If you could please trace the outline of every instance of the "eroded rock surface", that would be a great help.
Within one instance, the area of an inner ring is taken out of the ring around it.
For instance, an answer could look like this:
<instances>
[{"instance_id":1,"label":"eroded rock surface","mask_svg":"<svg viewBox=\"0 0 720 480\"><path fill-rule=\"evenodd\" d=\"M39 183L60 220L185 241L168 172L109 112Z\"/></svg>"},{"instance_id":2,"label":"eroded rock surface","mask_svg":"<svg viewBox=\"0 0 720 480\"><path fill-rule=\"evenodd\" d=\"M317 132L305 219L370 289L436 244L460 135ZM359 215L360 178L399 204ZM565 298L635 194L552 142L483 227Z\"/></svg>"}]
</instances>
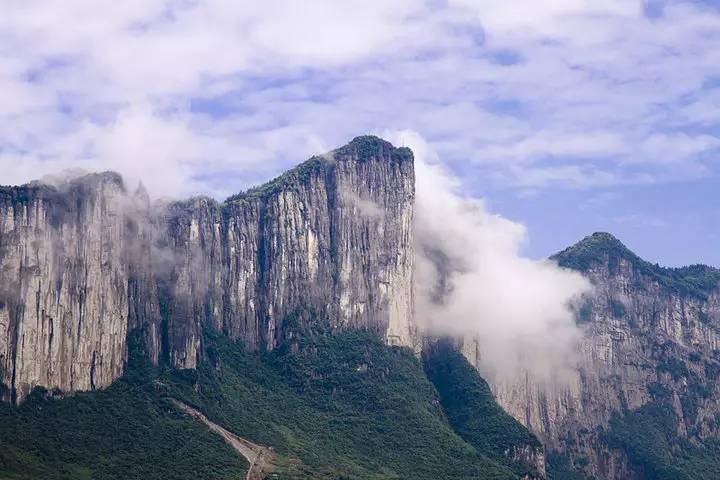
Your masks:
<instances>
[{"instance_id":1,"label":"eroded rock surface","mask_svg":"<svg viewBox=\"0 0 720 480\"><path fill-rule=\"evenodd\" d=\"M609 234L595 234L554 257L560 265L583 272L593 283L595 291L577 310L577 319L584 333L581 348L582 358L576 377L564 382L562 388L539 383L529 376L519 381L492 384L492 388L500 405L540 437L547 449L564 451L593 478L614 479L634 478L636 474L629 466L624 452L610 448L604 440L609 421L615 413L631 412L652 402L670 405L677 416L677 436L700 442L706 438L717 438L720 414L719 354L720 342L720 271L709 267L696 266L679 269L666 269L644 262ZM477 365L480 359L471 348L465 348L465 355Z\"/></svg>"},{"instance_id":2,"label":"eroded rock surface","mask_svg":"<svg viewBox=\"0 0 720 480\"><path fill-rule=\"evenodd\" d=\"M2 187L0 194L0 380L5 400L21 401L35 385L68 392L105 387L122 374L127 354L127 332L139 332L154 362L165 360L175 368L195 368L204 329L209 328L243 340L250 349L273 349L297 328L360 328L373 330L389 343L417 348L417 336L413 323L413 232L414 174L412 153L374 137L359 137L346 146L310 160L270 182L220 203L204 197L160 206L151 204L143 191L128 194L120 177L111 173L84 176L54 187L37 183L19 187Z\"/></svg>"}]
</instances>

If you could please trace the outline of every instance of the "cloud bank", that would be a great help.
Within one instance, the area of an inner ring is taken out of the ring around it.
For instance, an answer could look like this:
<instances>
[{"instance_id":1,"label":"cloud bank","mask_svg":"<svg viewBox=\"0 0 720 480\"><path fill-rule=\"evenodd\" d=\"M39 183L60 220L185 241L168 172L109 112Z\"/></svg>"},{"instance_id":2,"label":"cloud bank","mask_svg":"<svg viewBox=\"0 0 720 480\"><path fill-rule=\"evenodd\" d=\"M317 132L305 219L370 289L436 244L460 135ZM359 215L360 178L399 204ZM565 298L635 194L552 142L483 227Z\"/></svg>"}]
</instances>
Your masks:
<instances>
[{"instance_id":1,"label":"cloud bank","mask_svg":"<svg viewBox=\"0 0 720 480\"><path fill-rule=\"evenodd\" d=\"M535 261L520 256L520 247L527 237L523 226L489 212L481 200L459 195L459 182L444 169L426 142L416 132L404 131L391 136L398 144L412 147L416 160L416 222L415 226L417 318L422 328L429 333L477 340L481 357L480 370L491 380L509 380L528 372L539 381L557 380L575 367L580 330L576 327L571 303L590 290L590 285L580 274L562 269L550 261Z\"/></svg>"}]
</instances>

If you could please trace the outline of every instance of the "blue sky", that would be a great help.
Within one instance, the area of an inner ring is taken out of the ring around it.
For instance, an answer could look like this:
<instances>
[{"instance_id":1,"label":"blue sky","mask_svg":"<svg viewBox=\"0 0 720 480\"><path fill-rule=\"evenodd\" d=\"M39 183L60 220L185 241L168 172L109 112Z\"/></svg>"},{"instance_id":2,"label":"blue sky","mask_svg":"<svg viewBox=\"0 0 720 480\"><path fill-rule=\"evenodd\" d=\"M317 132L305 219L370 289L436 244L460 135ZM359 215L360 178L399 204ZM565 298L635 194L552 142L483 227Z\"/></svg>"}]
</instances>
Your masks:
<instances>
[{"instance_id":1,"label":"blue sky","mask_svg":"<svg viewBox=\"0 0 720 480\"><path fill-rule=\"evenodd\" d=\"M534 259L548 255L596 230L611 231L646 259L670 266L701 262L720 265L718 242L720 119L720 9L715 1L566 0L312 1L271 0L266 2L190 1L74 1L56 5L34 1L2 3L0 16L0 184L18 183L70 167L119 170L131 185L141 179L156 197L203 193L221 198L267 179L307 157L341 145L359 133L389 134L409 129L423 138L441 161L460 178L462 194L483 198L491 210L527 226L525 252Z\"/></svg>"}]
</instances>

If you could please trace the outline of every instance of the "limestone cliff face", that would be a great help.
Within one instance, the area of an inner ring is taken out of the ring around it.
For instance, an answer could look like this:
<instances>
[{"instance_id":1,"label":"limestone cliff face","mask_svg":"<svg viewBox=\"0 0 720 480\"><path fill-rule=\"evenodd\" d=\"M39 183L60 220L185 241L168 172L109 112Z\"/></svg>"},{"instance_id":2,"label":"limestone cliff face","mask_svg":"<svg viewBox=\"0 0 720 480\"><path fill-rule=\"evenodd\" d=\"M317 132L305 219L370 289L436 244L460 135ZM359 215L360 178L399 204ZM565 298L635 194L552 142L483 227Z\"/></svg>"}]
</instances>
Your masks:
<instances>
[{"instance_id":1,"label":"limestone cliff face","mask_svg":"<svg viewBox=\"0 0 720 480\"><path fill-rule=\"evenodd\" d=\"M314 158L266 185L236 196L221 204L202 198L171 205L161 222L169 225L159 247L172 259L170 272L157 283L161 286L158 297L167 310L167 350L172 365L182 368L195 368L202 326L209 325L233 338L242 338L250 348L273 349L282 339L286 320L303 323L309 320L299 309L319 314L335 328L368 328L390 342L410 346L416 342L412 319L412 229L414 194L414 175L412 155L408 149L394 149L389 143L373 138L361 138L327 156Z\"/></svg>"},{"instance_id":2,"label":"limestone cliff face","mask_svg":"<svg viewBox=\"0 0 720 480\"><path fill-rule=\"evenodd\" d=\"M20 400L36 385L67 390L86 390L107 385L121 374L126 354L128 270L124 255L126 231L121 212L125 193L120 178L113 174L92 175L65 185L63 190L37 184L2 190L0 194L0 381L3 385L3 399Z\"/></svg>"},{"instance_id":3,"label":"limestone cliff face","mask_svg":"<svg viewBox=\"0 0 720 480\"><path fill-rule=\"evenodd\" d=\"M243 340L250 349L273 349L295 328L304 328L321 318L328 328L365 328L375 332L389 343L417 348L417 336L413 323L413 236L414 173L412 153L374 137L359 137L344 147L308 161L267 184L219 203L206 197L152 207L143 191L127 194L118 175L106 174L80 178L60 187L33 185L3 189L0 203L0 378L5 398L20 401L35 385L72 391L105 387L121 374L126 357L128 332L139 332L154 362L166 361L175 368L195 368L204 329L209 328Z\"/></svg>"},{"instance_id":4,"label":"limestone cliff face","mask_svg":"<svg viewBox=\"0 0 720 480\"><path fill-rule=\"evenodd\" d=\"M576 376L561 388L540 385L530 377L518 382L492 385L498 402L509 412L539 436L547 448L565 451L594 478L613 479L634 478L636 474L629 468L624 453L610 448L603 440L603 434L613 413L632 411L651 402L660 402L671 406L679 420L677 426L678 435L699 440L720 435L717 419L720 412L720 387L718 383L720 338L720 272L709 267L697 266L680 269L664 269L640 260L609 234L595 234L554 257L561 266L580 270L592 281L596 291L578 308L577 319L584 332L581 348L582 360Z\"/></svg>"}]
</instances>

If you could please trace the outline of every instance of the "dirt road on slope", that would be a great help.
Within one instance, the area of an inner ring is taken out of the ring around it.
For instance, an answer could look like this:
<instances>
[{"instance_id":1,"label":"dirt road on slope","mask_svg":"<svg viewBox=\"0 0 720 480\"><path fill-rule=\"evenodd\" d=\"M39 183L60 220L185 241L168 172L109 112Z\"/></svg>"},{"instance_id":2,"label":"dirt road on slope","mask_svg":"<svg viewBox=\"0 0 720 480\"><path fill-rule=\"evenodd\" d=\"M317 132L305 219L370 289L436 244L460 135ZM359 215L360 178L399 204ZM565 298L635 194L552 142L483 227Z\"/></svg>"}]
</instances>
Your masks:
<instances>
[{"instance_id":1,"label":"dirt road on slope","mask_svg":"<svg viewBox=\"0 0 720 480\"><path fill-rule=\"evenodd\" d=\"M175 399L169 399L177 408L201 421L212 431L219 435L233 448L240 454L245 457L250 465L248 472L246 476L246 480L262 480L265 474L274 470L274 464L275 454L271 449L255 444L232 433L208 419L206 416L197 410Z\"/></svg>"}]
</instances>

